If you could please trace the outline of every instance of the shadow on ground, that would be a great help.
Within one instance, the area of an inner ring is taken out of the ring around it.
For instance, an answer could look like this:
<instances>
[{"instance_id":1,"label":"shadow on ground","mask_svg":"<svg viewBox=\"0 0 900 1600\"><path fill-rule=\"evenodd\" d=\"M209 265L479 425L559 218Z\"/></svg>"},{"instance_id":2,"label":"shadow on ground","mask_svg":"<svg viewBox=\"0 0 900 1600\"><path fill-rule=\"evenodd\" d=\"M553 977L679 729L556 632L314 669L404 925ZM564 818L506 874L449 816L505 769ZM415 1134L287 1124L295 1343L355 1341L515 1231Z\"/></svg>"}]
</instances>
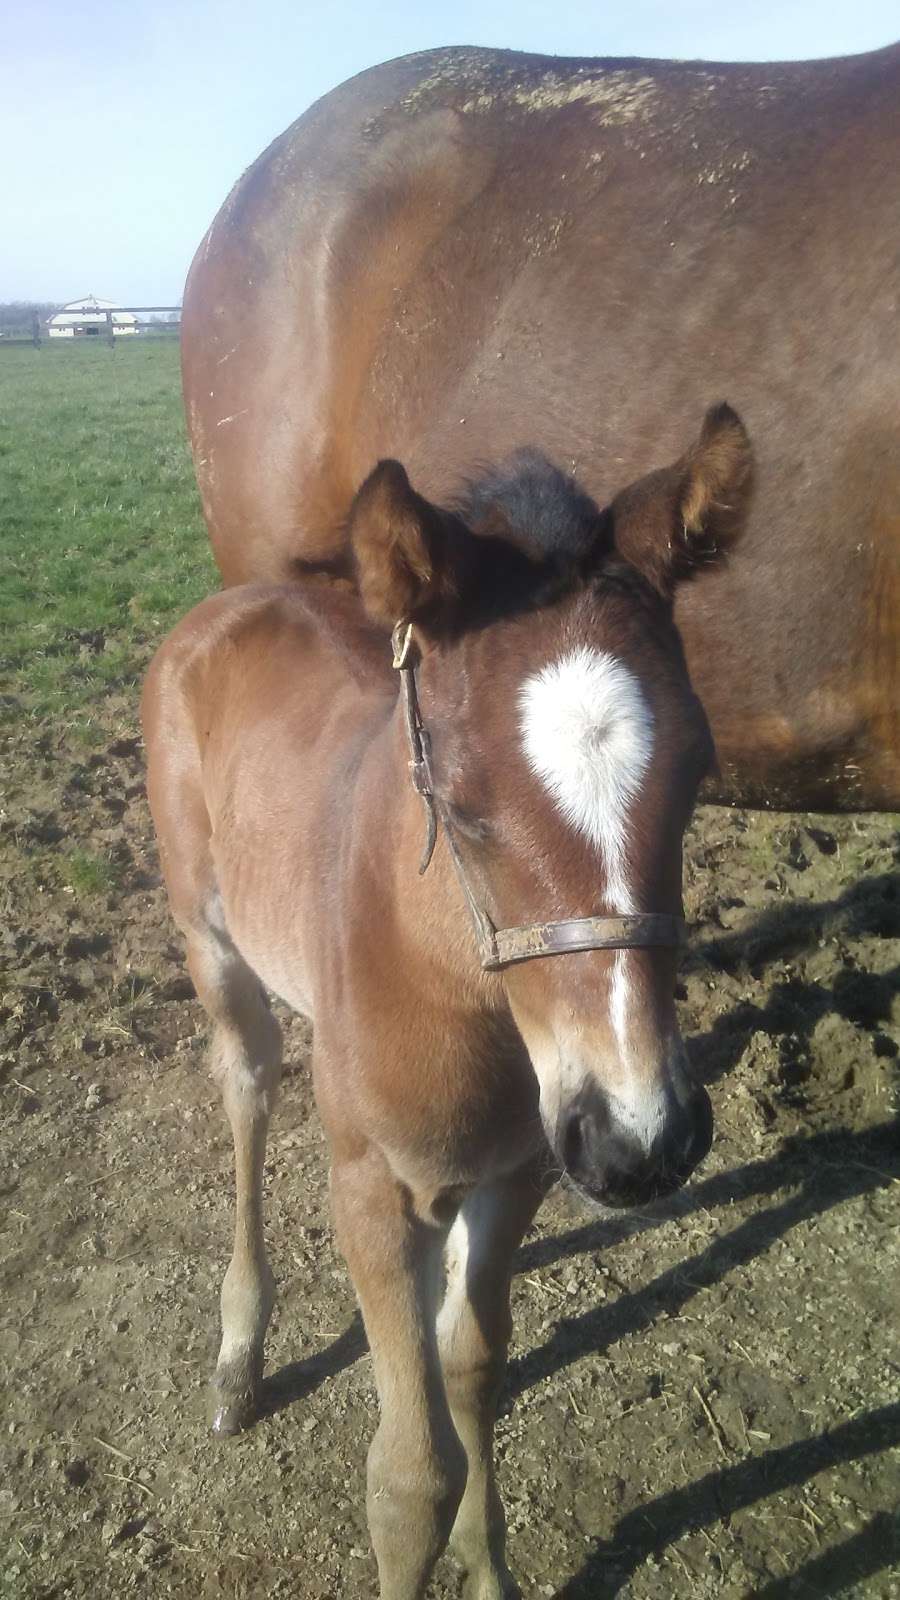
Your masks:
<instances>
[{"instance_id":1,"label":"shadow on ground","mask_svg":"<svg viewBox=\"0 0 900 1600\"><path fill-rule=\"evenodd\" d=\"M559 1591L559 1600L614 1600L640 1565L687 1532L714 1524L761 1500L807 1481L822 1470L900 1445L900 1407L900 1403L872 1410L827 1432L745 1460L660 1497L625 1515L618 1524L611 1540L596 1544L580 1572ZM888 1569L900 1552L900 1515L877 1514L862 1531L843 1544L804 1564L802 1570L752 1591L769 1599L808 1594L837 1595L848 1582Z\"/></svg>"}]
</instances>

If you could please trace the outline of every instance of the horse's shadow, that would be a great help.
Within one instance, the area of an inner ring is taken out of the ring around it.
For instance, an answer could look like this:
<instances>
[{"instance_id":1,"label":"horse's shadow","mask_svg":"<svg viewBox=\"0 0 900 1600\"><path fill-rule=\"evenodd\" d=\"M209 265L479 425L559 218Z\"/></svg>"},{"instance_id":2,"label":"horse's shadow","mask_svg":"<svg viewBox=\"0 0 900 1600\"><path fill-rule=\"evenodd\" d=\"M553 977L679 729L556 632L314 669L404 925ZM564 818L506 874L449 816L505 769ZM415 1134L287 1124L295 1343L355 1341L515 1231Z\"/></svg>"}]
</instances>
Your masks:
<instances>
[{"instance_id":1,"label":"horse's shadow","mask_svg":"<svg viewBox=\"0 0 900 1600\"><path fill-rule=\"evenodd\" d=\"M877 1512L865 1526L845 1541L810 1559L796 1572L774 1580L755 1590L753 1600L798 1600L798 1595L821 1596L842 1594L855 1584L882 1571L896 1571L900 1565L900 1512ZM885 1435L885 1445L890 1444L892 1424L888 1423ZM870 1419L860 1418L863 1423Z\"/></svg>"},{"instance_id":2,"label":"horse's shadow","mask_svg":"<svg viewBox=\"0 0 900 1600\"><path fill-rule=\"evenodd\" d=\"M761 1256L798 1224L821 1215L846 1200L891 1184L900 1165L900 1142L897 1124L893 1120L858 1134L838 1128L794 1143L782 1156L720 1174L690 1188L679 1210L680 1216L738 1197L776 1192L799 1182L799 1188L789 1198L762 1212L755 1212L727 1233L717 1235L703 1251L663 1273L639 1289L576 1317L561 1319L548 1341L510 1364L504 1402L507 1409L517 1395L588 1354L599 1354L626 1336L647 1329L661 1313L674 1316L699 1292L717 1285L733 1270ZM660 1219L607 1219L529 1246L520 1253L520 1270L536 1267L586 1250L597 1251L659 1224Z\"/></svg>"},{"instance_id":3,"label":"horse's shadow","mask_svg":"<svg viewBox=\"0 0 900 1600\"><path fill-rule=\"evenodd\" d=\"M883 973L867 971L848 961L840 968L830 988L791 977L774 985L764 1007L744 1000L716 1020L711 1028L690 1038L690 1056L698 1075L710 1084L732 1071L752 1034L759 1031L784 1040L786 1075L802 1082L805 1056L817 1022L832 1012L876 1033L876 1047L888 1054L897 1054L893 1041L876 1030L891 1019L893 1003L900 988L900 966ZM900 938L900 874L890 872L865 878L834 900L823 902L791 902L765 910L745 929L693 942L684 959L682 972L744 971L756 978L773 960L793 958L829 936Z\"/></svg>"},{"instance_id":4,"label":"horse's shadow","mask_svg":"<svg viewBox=\"0 0 900 1600\"><path fill-rule=\"evenodd\" d=\"M850 938L871 937L900 938L900 873L893 871L863 877L834 899L823 901L786 900L762 910L750 923L738 929L691 940L682 963L682 970L689 972L706 963L729 971L744 965L757 977L771 960L795 956L828 933L841 932Z\"/></svg>"},{"instance_id":5,"label":"horse's shadow","mask_svg":"<svg viewBox=\"0 0 900 1600\"><path fill-rule=\"evenodd\" d=\"M344 1331L327 1347L311 1356L287 1364L264 1380L257 1415L260 1420L278 1413L315 1391L322 1383L353 1365L365 1355L368 1347L360 1313L357 1311Z\"/></svg>"},{"instance_id":6,"label":"horse's shadow","mask_svg":"<svg viewBox=\"0 0 900 1600\"><path fill-rule=\"evenodd\" d=\"M754 1195L774 1194L799 1180L800 1188L785 1201L755 1213L696 1255L612 1304L560 1322L548 1341L511 1365L501 1409L509 1410L515 1396L576 1361L604 1351L617 1341L647 1328L662 1314L674 1315L702 1290L721 1282L736 1268L762 1255L792 1228L850 1198L891 1185L900 1175L900 1139L896 1122L859 1133L839 1129L797 1141L780 1156L715 1176L684 1193L682 1214ZM622 1517L609 1540L597 1540L580 1571L558 1592L558 1600L613 1600L647 1559L658 1556L687 1532L722 1521L745 1507L808 1480L823 1469L900 1444L900 1403L874 1410L824 1434L751 1457L645 1503ZM865 1531L785 1579L753 1593L780 1600L799 1593L837 1593L836 1576L844 1572L846 1584L888 1568L900 1552L900 1518L878 1513ZM590 1224L562 1236L533 1242L522 1251L521 1268L530 1269L583 1251L601 1249L657 1222L632 1218ZM828 1585L815 1587L818 1576L828 1577Z\"/></svg>"},{"instance_id":7,"label":"horse's shadow","mask_svg":"<svg viewBox=\"0 0 900 1600\"><path fill-rule=\"evenodd\" d=\"M717 1284L735 1267L748 1264L796 1225L848 1199L894 1182L890 1167L900 1165L900 1141L896 1123L889 1122L858 1134L838 1128L795 1141L777 1157L740 1167L694 1184L659 1214L605 1218L523 1246L516 1259L516 1273L527 1273L581 1253L601 1251L663 1224L676 1211L682 1217L732 1201L771 1194L799 1182L799 1190L780 1205L752 1215L729 1233L717 1236L704 1251L655 1278L643 1288L575 1318L562 1318L548 1342L510 1364L502 1406L508 1411L514 1397L587 1353L599 1353L620 1339L649 1326L660 1311L672 1316L697 1292ZM368 1350L362 1320L357 1311L344 1331L328 1346L311 1356L289 1363L264 1380L259 1418L274 1415L306 1397L328 1379L356 1363Z\"/></svg>"},{"instance_id":8,"label":"horse's shadow","mask_svg":"<svg viewBox=\"0 0 900 1600\"><path fill-rule=\"evenodd\" d=\"M801 1484L823 1470L900 1445L900 1402L869 1411L831 1430L749 1458L658 1497L623 1516L609 1541L598 1541L579 1572L559 1591L558 1600L614 1600L644 1561L659 1554L685 1533L716 1523L761 1500ZM840 1545L807 1562L799 1571L753 1590L756 1600L783 1600L798 1594L838 1594L845 1585L889 1568L900 1553L900 1514L876 1513L865 1529Z\"/></svg>"}]
</instances>

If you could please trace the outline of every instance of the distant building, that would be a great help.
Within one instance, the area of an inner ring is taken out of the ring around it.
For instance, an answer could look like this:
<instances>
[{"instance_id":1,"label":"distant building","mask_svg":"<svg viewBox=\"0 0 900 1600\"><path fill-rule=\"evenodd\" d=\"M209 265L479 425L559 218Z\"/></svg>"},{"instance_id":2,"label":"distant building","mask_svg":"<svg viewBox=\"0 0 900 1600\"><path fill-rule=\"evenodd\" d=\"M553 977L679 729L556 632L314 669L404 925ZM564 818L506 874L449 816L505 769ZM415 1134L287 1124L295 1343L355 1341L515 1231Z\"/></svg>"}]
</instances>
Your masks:
<instances>
[{"instance_id":1,"label":"distant building","mask_svg":"<svg viewBox=\"0 0 900 1600\"><path fill-rule=\"evenodd\" d=\"M106 312L112 311L113 336L137 334L137 317L130 312L116 309L115 303L89 295L69 303L50 317L47 323L49 338L72 338L104 335L108 328Z\"/></svg>"}]
</instances>

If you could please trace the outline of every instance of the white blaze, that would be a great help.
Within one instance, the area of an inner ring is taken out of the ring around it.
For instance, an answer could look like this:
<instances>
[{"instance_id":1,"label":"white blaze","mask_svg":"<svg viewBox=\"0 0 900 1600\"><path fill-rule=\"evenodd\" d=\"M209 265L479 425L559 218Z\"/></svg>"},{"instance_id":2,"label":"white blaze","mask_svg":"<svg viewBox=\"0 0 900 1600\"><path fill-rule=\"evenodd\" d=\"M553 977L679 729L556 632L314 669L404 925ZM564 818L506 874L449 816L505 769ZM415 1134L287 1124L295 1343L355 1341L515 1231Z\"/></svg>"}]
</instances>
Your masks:
<instances>
[{"instance_id":1,"label":"white blaze","mask_svg":"<svg viewBox=\"0 0 900 1600\"><path fill-rule=\"evenodd\" d=\"M635 674L609 653L582 646L570 651L525 681L520 694L522 737L529 765L549 790L566 821L580 831L600 853L606 876L606 897L617 914L630 914L637 909L626 874L625 848L628 834L629 810L638 793L652 754L653 726L650 709Z\"/></svg>"},{"instance_id":2,"label":"white blaze","mask_svg":"<svg viewBox=\"0 0 900 1600\"><path fill-rule=\"evenodd\" d=\"M598 851L605 874L605 897L613 912L624 916L639 910L628 880L626 854L630 811L649 765L653 747L653 717L635 673L609 653L582 646L571 650L527 680L521 691L521 732L529 765L551 794L563 817ZM610 990L610 1018L626 1075L613 1096L619 1121L632 1130L649 1149L665 1115L661 1099L629 1081L629 1011L632 1000L628 951L618 951L613 962ZM562 1080L576 1065L583 1070L577 1054L572 1062L560 1062ZM551 1099L541 1078L542 1101ZM559 1082L556 1092L565 1094L565 1083Z\"/></svg>"}]
</instances>

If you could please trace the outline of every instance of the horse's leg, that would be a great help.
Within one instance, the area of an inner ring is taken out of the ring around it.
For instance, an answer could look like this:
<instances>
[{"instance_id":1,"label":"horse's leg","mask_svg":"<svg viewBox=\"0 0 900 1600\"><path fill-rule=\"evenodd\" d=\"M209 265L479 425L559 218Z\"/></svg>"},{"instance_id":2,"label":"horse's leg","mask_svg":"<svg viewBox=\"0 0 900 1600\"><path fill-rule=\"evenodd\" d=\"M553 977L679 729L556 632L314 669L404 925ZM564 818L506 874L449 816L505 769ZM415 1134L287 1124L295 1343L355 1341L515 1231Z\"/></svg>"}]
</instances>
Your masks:
<instances>
[{"instance_id":1,"label":"horse's leg","mask_svg":"<svg viewBox=\"0 0 900 1600\"><path fill-rule=\"evenodd\" d=\"M233 1434L254 1418L262 1379L264 1338L275 1297L275 1282L265 1252L262 1209L262 1177L268 1126L280 1078L281 1030L271 1012L261 984L233 944L223 927L206 922L205 926L188 928L188 966L200 999L212 1021L211 1070L220 1087L234 1142L236 1182L235 1248L221 1290L222 1339L214 1381L214 1432Z\"/></svg>"},{"instance_id":2,"label":"horse's leg","mask_svg":"<svg viewBox=\"0 0 900 1600\"><path fill-rule=\"evenodd\" d=\"M445 1232L417 1218L408 1193L393 1177L382 1155L370 1145L356 1151L336 1150L332 1176L332 1196L337 1233L361 1303L378 1388L381 1419L368 1456L367 1511L378 1567L382 1600L420 1600L435 1562L446 1544L463 1491L466 1470L464 1453L452 1424L440 1372L435 1325Z\"/></svg>"},{"instance_id":3,"label":"horse's leg","mask_svg":"<svg viewBox=\"0 0 900 1600\"><path fill-rule=\"evenodd\" d=\"M467 1453L468 1469L466 1488L452 1534L452 1547L467 1571L466 1600L495 1600L519 1594L505 1563L505 1518L493 1471L493 1436L497 1402L505 1370L511 1328L509 1293L513 1256L544 1194L539 1176L531 1169L475 1190L463 1204L450 1231L446 1251L447 1283L437 1325L444 1379L454 1425Z\"/></svg>"},{"instance_id":4,"label":"horse's leg","mask_svg":"<svg viewBox=\"0 0 900 1600\"><path fill-rule=\"evenodd\" d=\"M235 1249L221 1291L222 1340L215 1377L214 1431L233 1433L251 1419L258 1401L262 1374L264 1336L274 1300L274 1281L265 1253L262 1216L262 1175L268 1125L280 1077L281 1031L270 1010L261 984L234 944L225 920L211 847L211 821L204 794L202 766L185 699L175 692L163 669L155 666L148 677L142 710L148 753L148 792L172 914L187 942L187 964L199 998L212 1023L211 1070L220 1087L233 1135L236 1173Z\"/></svg>"}]
</instances>

